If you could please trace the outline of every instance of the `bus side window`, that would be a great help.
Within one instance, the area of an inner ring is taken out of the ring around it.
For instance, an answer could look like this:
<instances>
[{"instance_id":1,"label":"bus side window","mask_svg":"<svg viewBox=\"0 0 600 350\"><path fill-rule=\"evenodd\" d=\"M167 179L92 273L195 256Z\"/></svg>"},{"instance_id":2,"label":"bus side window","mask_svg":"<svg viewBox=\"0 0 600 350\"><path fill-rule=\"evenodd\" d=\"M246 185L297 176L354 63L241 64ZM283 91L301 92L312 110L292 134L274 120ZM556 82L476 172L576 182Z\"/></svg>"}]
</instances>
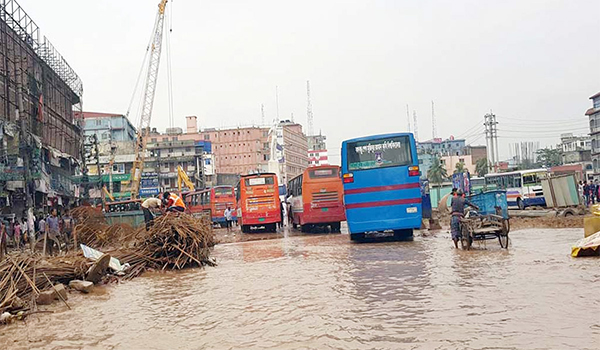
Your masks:
<instances>
[{"instance_id":1,"label":"bus side window","mask_svg":"<svg viewBox=\"0 0 600 350\"><path fill-rule=\"evenodd\" d=\"M515 186L513 187L517 187L520 188L522 186L522 182L521 177L522 176L518 175L516 176L515 176L514 180Z\"/></svg>"}]
</instances>

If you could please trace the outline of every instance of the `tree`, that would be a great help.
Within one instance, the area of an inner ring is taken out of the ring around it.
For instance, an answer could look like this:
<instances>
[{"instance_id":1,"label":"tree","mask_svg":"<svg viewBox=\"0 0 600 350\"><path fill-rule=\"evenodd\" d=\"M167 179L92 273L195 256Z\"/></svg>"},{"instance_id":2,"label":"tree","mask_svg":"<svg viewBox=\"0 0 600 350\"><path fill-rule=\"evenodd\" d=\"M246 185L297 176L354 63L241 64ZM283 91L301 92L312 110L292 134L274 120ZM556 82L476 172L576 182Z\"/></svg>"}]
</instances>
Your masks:
<instances>
[{"instance_id":1,"label":"tree","mask_svg":"<svg viewBox=\"0 0 600 350\"><path fill-rule=\"evenodd\" d=\"M479 177L481 177L485 176L488 172L489 167L488 166L488 162L487 158L483 158L476 161L476 167L475 171Z\"/></svg>"},{"instance_id":2,"label":"tree","mask_svg":"<svg viewBox=\"0 0 600 350\"><path fill-rule=\"evenodd\" d=\"M428 171L428 179L432 182L437 184L437 194L438 202L440 199L440 188L442 183L448 176L446 168L444 167L439 158L437 156L432 159L432 163Z\"/></svg>"},{"instance_id":3,"label":"tree","mask_svg":"<svg viewBox=\"0 0 600 350\"><path fill-rule=\"evenodd\" d=\"M465 169L465 165L464 162L460 162L456 164L454 172L456 174L464 173Z\"/></svg>"},{"instance_id":4,"label":"tree","mask_svg":"<svg viewBox=\"0 0 600 350\"><path fill-rule=\"evenodd\" d=\"M537 161L537 165L541 167L550 167L557 166L562 164L562 152L559 148L554 149L550 148L544 148L536 151Z\"/></svg>"}]
</instances>

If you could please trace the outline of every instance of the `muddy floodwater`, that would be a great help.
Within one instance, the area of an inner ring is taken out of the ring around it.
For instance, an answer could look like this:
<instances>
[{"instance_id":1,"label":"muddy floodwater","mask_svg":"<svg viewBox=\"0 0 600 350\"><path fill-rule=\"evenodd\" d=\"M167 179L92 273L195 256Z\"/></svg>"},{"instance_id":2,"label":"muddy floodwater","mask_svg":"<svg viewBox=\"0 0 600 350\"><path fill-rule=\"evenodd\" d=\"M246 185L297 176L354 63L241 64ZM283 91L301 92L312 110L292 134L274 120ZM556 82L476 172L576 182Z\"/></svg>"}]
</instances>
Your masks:
<instances>
[{"instance_id":1,"label":"muddy floodwater","mask_svg":"<svg viewBox=\"0 0 600 350\"><path fill-rule=\"evenodd\" d=\"M582 236L582 229L530 229L511 233L512 245L508 251L500 249L497 241L487 241L487 248L467 252L454 249L447 233L442 232L432 237L416 237L413 242L366 244L351 244L347 235L294 236L281 239L221 245L214 248L219 267L164 274L149 274L129 282L105 288L105 292L87 296L71 295L72 311L56 303L53 315L31 316L27 322L0 328L0 349L600 349L600 260L595 258L572 259L569 255L571 245Z\"/></svg>"}]
</instances>

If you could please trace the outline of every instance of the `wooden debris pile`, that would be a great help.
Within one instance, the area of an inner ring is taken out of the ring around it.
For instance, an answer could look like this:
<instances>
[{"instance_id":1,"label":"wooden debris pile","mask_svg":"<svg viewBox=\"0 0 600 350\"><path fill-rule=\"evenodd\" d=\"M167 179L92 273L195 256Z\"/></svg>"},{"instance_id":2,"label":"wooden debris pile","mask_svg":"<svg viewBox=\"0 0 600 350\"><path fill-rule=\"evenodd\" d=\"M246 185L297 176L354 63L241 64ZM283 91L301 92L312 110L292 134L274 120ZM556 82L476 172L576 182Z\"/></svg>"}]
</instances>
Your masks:
<instances>
[{"instance_id":1,"label":"wooden debris pile","mask_svg":"<svg viewBox=\"0 0 600 350\"><path fill-rule=\"evenodd\" d=\"M155 219L149 231L145 231L145 227L140 227L135 234L135 246L129 249L111 253L123 262L129 263L132 267L126 277L135 277L148 268L164 270L169 269L182 269L188 267L197 267L207 265L212 266L216 265L210 258L210 250L216 243L210 220L204 218L200 219L183 213L169 213Z\"/></svg>"},{"instance_id":2,"label":"wooden debris pile","mask_svg":"<svg viewBox=\"0 0 600 350\"><path fill-rule=\"evenodd\" d=\"M143 226L135 230L115 225L109 225L90 208L73 210L80 220L77 226L81 231L81 242L94 248L103 247L115 247L124 242L128 242L127 246L123 245L121 249L104 252L131 266L119 276L128 279L138 276L148 269L162 270L217 265L210 258L210 250L216 244L210 221L206 219L199 219L183 213L171 213L158 217L149 231ZM0 261L0 314L7 311L13 313L26 310L34 310L36 297L44 290L50 289L55 282L68 285L71 280L79 279L84 280L89 269L94 263L83 256L80 250L65 255L44 257L28 253L10 254Z\"/></svg>"},{"instance_id":3,"label":"wooden debris pile","mask_svg":"<svg viewBox=\"0 0 600 350\"><path fill-rule=\"evenodd\" d=\"M75 229L78 242L97 249L105 247L119 247L131 243L134 237L135 229L129 225L123 224L119 224L109 225L106 221L101 209L83 206L72 210L72 214L76 224Z\"/></svg>"},{"instance_id":4,"label":"wooden debris pile","mask_svg":"<svg viewBox=\"0 0 600 350\"><path fill-rule=\"evenodd\" d=\"M29 309L33 300L42 290L52 288L44 274L55 283L63 283L67 284L70 280L83 278L91 263L80 254L73 253L69 255L49 257L33 256L25 254L7 256L3 261L0 261L0 314L6 311L15 312Z\"/></svg>"}]
</instances>

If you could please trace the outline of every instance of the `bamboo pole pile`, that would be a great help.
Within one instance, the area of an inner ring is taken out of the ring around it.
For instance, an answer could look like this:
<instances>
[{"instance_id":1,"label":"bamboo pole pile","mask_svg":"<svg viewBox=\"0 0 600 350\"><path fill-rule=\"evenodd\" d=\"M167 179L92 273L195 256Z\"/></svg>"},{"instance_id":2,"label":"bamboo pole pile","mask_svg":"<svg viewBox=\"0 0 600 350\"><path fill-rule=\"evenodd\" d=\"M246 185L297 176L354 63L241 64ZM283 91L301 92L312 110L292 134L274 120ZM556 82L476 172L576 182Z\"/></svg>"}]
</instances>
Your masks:
<instances>
[{"instance_id":1,"label":"bamboo pole pile","mask_svg":"<svg viewBox=\"0 0 600 350\"><path fill-rule=\"evenodd\" d=\"M119 246L123 248L105 252L118 259L123 264L127 262L130 266L122 278L129 279L136 277L148 270L182 269L188 267L215 266L216 264L210 257L211 248L216 244L210 220L205 218L199 219L183 213L170 213L157 217L148 232L143 225L136 230L120 225L109 225L89 208L73 210L79 219L78 228L82 231L81 242L95 248L100 247ZM87 271L93 262L83 256L80 250L65 255L44 257L28 253L12 254L7 256L0 263L0 315L5 311L14 312L31 309L39 292L51 288L53 283L62 283L66 285L73 279L85 279ZM121 244L129 241L127 247Z\"/></svg>"},{"instance_id":2,"label":"bamboo pole pile","mask_svg":"<svg viewBox=\"0 0 600 350\"><path fill-rule=\"evenodd\" d=\"M182 269L187 267L214 266L215 262L210 259L210 250L216 243L210 220L203 218L198 218L182 213L169 213L156 219L148 232L144 227L140 227L135 234L135 247L115 254L122 262L128 262L132 267L127 276L131 278L150 268L163 270L168 269Z\"/></svg>"},{"instance_id":3,"label":"bamboo pole pile","mask_svg":"<svg viewBox=\"0 0 600 350\"><path fill-rule=\"evenodd\" d=\"M134 237L135 229L126 224L117 224L109 225L106 220L102 211L91 207L79 207L71 211L76 223L75 229L77 233L77 238L78 242L97 249L105 247L118 247L131 243Z\"/></svg>"},{"instance_id":4,"label":"bamboo pole pile","mask_svg":"<svg viewBox=\"0 0 600 350\"><path fill-rule=\"evenodd\" d=\"M18 255L10 255L0 262L0 314L6 311L13 312L30 308L30 303L41 291L52 287L44 275L45 274L54 283L61 283L68 284L69 281L75 279L82 279L91 263L85 258L79 254L73 254L64 256L48 257L35 256L24 254Z\"/></svg>"}]
</instances>

